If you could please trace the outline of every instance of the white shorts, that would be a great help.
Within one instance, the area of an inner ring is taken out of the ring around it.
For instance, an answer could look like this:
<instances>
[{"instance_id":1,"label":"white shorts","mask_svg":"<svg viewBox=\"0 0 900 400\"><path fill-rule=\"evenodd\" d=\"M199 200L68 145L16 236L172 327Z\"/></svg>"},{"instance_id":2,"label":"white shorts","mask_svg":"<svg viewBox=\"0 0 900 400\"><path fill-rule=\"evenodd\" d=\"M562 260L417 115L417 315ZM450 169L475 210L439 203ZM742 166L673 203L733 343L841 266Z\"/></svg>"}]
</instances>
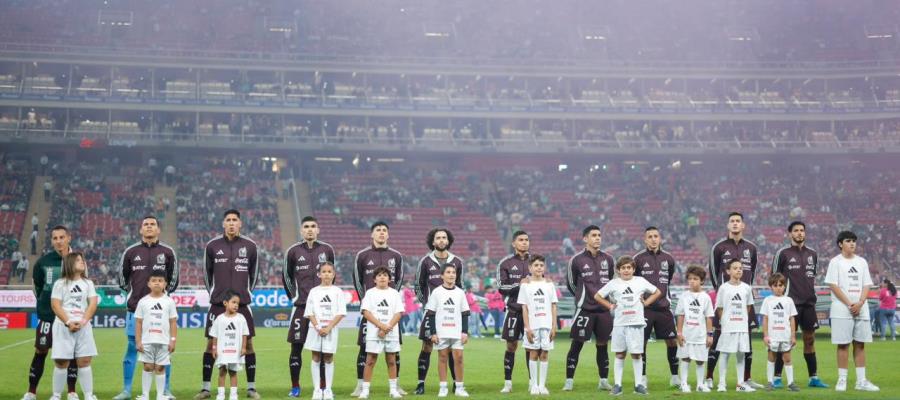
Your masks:
<instances>
[{"instance_id":1,"label":"white shorts","mask_svg":"<svg viewBox=\"0 0 900 400\"><path fill-rule=\"evenodd\" d=\"M332 354L337 353L339 333L336 329L331 331L329 334L323 337L318 334L314 329L310 329L309 333L306 339L304 346L305 349L317 352Z\"/></svg>"},{"instance_id":2,"label":"white shorts","mask_svg":"<svg viewBox=\"0 0 900 400\"><path fill-rule=\"evenodd\" d=\"M610 349L614 352L626 352L632 354L642 354L644 351L644 327L635 325L636 326L614 326L612 332L612 337Z\"/></svg>"},{"instance_id":3,"label":"white shorts","mask_svg":"<svg viewBox=\"0 0 900 400\"><path fill-rule=\"evenodd\" d=\"M170 354L168 350L168 345L154 343L152 344L143 344L144 351L139 354L139 360L142 362L157 365L170 365Z\"/></svg>"},{"instance_id":4,"label":"white shorts","mask_svg":"<svg viewBox=\"0 0 900 400\"><path fill-rule=\"evenodd\" d=\"M716 349L717 351L727 353L734 353L739 352L746 353L750 353L750 340L748 332L724 332L720 335Z\"/></svg>"},{"instance_id":5,"label":"white shorts","mask_svg":"<svg viewBox=\"0 0 900 400\"><path fill-rule=\"evenodd\" d=\"M708 358L708 354L709 350L705 344L685 343L685 346L679 346L677 350L677 358L682 359L688 359L701 362L706 362Z\"/></svg>"},{"instance_id":6,"label":"white shorts","mask_svg":"<svg viewBox=\"0 0 900 400\"><path fill-rule=\"evenodd\" d=\"M872 342L872 336L870 320L837 318L831 318L831 340L833 344L849 344L854 341L864 343Z\"/></svg>"},{"instance_id":7,"label":"white shorts","mask_svg":"<svg viewBox=\"0 0 900 400\"><path fill-rule=\"evenodd\" d=\"M55 360L62 359L69 360L82 357L92 357L98 354L92 331L92 325L88 324L84 326L78 331L73 333L62 323L57 320L52 326L53 344L51 358Z\"/></svg>"},{"instance_id":8,"label":"white shorts","mask_svg":"<svg viewBox=\"0 0 900 400\"><path fill-rule=\"evenodd\" d=\"M217 362L214 367L218 369L224 366L228 371L237 372L241 371L243 368L243 364L241 363L221 363L221 364Z\"/></svg>"},{"instance_id":9,"label":"white shorts","mask_svg":"<svg viewBox=\"0 0 900 400\"><path fill-rule=\"evenodd\" d=\"M792 344L788 341L774 341L770 340L768 349L772 352L789 352L792 348Z\"/></svg>"},{"instance_id":10,"label":"white shorts","mask_svg":"<svg viewBox=\"0 0 900 400\"><path fill-rule=\"evenodd\" d=\"M399 340L396 341L392 340L391 341L379 339L371 339L366 341L366 352L371 353L378 354L383 352L386 353L397 353L401 351L401 346Z\"/></svg>"},{"instance_id":11,"label":"white shorts","mask_svg":"<svg viewBox=\"0 0 900 400\"><path fill-rule=\"evenodd\" d=\"M461 339L454 339L450 338L440 339L439 337L438 343L433 346L435 350L443 350L449 348L452 350L463 350L464 346Z\"/></svg>"},{"instance_id":12,"label":"white shorts","mask_svg":"<svg viewBox=\"0 0 900 400\"><path fill-rule=\"evenodd\" d=\"M523 338L523 348L531 350L553 350L554 346L554 342L550 340L550 336L551 330L546 328L541 328L533 331L534 335L534 343L528 341L527 333Z\"/></svg>"}]
</instances>

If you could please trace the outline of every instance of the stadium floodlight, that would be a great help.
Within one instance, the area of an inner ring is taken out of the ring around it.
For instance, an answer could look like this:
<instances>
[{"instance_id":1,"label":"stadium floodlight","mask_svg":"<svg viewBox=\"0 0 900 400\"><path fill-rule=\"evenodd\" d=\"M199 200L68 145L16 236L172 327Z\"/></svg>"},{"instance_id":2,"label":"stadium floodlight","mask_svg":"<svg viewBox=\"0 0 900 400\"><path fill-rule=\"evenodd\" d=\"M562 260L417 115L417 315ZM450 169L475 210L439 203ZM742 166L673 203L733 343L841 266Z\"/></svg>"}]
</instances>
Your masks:
<instances>
[{"instance_id":1,"label":"stadium floodlight","mask_svg":"<svg viewBox=\"0 0 900 400\"><path fill-rule=\"evenodd\" d=\"M864 29L865 34L868 39L878 40L889 39L893 38L897 35L897 31L896 27L891 26L879 25L867 25Z\"/></svg>"},{"instance_id":2,"label":"stadium floodlight","mask_svg":"<svg viewBox=\"0 0 900 400\"><path fill-rule=\"evenodd\" d=\"M423 34L426 38L437 39L447 39L455 36L456 31L453 23L433 21L429 22L424 22L422 25Z\"/></svg>"},{"instance_id":3,"label":"stadium floodlight","mask_svg":"<svg viewBox=\"0 0 900 400\"><path fill-rule=\"evenodd\" d=\"M759 35L755 28L733 27L726 27L725 31L726 37L729 41L738 42L745 42L758 41L759 39Z\"/></svg>"},{"instance_id":4,"label":"stadium floodlight","mask_svg":"<svg viewBox=\"0 0 900 400\"><path fill-rule=\"evenodd\" d=\"M609 31L610 33L609 27L605 26L579 26L577 30L580 38L585 41L592 42L600 42L607 41L610 36Z\"/></svg>"},{"instance_id":5,"label":"stadium floodlight","mask_svg":"<svg viewBox=\"0 0 900 400\"><path fill-rule=\"evenodd\" d=\"M287 35L297 31L297 24L296 19L278 16L265 16L263 26L266 31L276 33L281 33Z\"/></svg>"},{"instance_id":6,"label":"stadium floodlight","mask_svg":"<svg viewBox=\"0 0 900 400\"><path fill-rule=\"evenodd\" d=\"M559 164L558 167L558 172L562 172L567 170L568 169L568 165L566 164Z\"/></svg>"},{"instance_id":7,"label":"stadium floodlight","mask_svg":"<svg viewBox=\"0 0 900 400\"><path fill-rule=\"evenodd\" d=\"M99 10L97 24L103 26L129 27L133 25L133 11L115 10Z\"/></svg>"}]
</instances>

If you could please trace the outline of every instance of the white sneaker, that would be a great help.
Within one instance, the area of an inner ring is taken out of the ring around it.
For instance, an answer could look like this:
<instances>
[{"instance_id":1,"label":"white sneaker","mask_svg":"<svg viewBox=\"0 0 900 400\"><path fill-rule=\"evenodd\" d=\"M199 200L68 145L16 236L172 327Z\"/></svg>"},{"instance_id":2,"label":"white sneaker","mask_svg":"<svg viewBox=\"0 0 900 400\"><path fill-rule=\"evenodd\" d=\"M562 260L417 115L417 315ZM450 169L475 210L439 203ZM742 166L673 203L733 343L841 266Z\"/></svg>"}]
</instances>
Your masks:
<instances>
[{"instance_id":1,"label":"white sneaker","mask_svg":"<svg viewBox=\"0 0 900 400\"><path fill-rule=\"evenodd\" d=\"M142 394L140 395L139 395L134 399L137 400L147 400L147 397Z\"/></svg>"},{"instance_id":2,"label":"white sneaker","mask_svg":"<svg viewBox=\"0 0 900 400\"><path fill-rule=\"evenodd\" d=\"M727 392L727 387L726 383L722 382L718 384L717 388L717 392Z\"/></svg>"},{"instance_id":3,"label":"white sneaker","mask_svg":"<svg viewBox=\"0 0 900 400\"><path fill-rule=\"evenodd\" d=\"M440 387L439 390L437 397L447 397L449 393L449 389L446 387Z\"/></svg>"},{"instance_id":4,"label":"white sneaker","mask_svg":"<svg viewBox=\"0 0 900 400\"><path fill-rule=\"evenodd\" d=\"M877 392L881 389L869 381L867 380L863 380L861 381L857 381L855 385L855 389L861 391Z\"/></svg>"},{"instance_id":5,"label":"white sneaker","mask_svg":"<svg viewBox=\"0 0 900 400\"><path fill-rule=\"evenodd\" d=\"M316 388L313 392L311 399L314 400L323 400L323 393L322 389L318 388Z\"/></svg>"},{"instance_id":6,"label":"white sneaker","mask_svg":"<svg viewBox=\"0 0 900 400\"><path fill-rule=\"evenodd\" d=\"M713 381L711 378L708 378L704 380L704 386L710 389L714 386Z\"/></svg>"},{"instance_id":7,"label":"white sneaker","mask_svg":"<svg viewBox=\"0 0 900 400\"><path fill-rule=\"evenodd\" d=\"M511 393L512 389L512 382L510 381L505 381L504 384L503 388L501 389L500 393Z\"/></svg>"},{"instance_id":8,"label":"white sneaker","mask_svg":"<svg viewBox=\"0 0 900 400\"><path fill-rule=\"evenodd\" d=\"M456 397L469 397L469 395L467 391L466 391L464 387L457 387L454 394L455 394Z\"/></svg>"},{"instance_id":9,"label":"white sneaker","mask_svg":"<svg viewBox=\"0 0 900 400\"><path fill-rule=\"evenodd\" d=\"M79 397L77 393L75 392L69 392L67 395L67 400L79 400ZM88 400L87 398L86 400Z\"/></svg>"},{"instance_id":10,"label":"white sneaker","mask_svg":"<svg viewBox=\"0 0 900 400\"><path fill-rule=\"evenodd\" d=\"M538 387L534 386L533 385L530 389L530 395L540 395L540 391Z\"/></svg>"},{"instance_id":11,"label":"white sneaker","mask_svg":"<svg viewBox=\"0 0 900 400\"><path fill-rule=\"evenodd\" d=\"M711 392L711 388L705 385L706 384L696 385L696 391L699 392L703 393L707 393Z\"/></svg>"},{"instance_id":12,"label":"white sneaker","mask_svg":"<svg viewBox=\"0 0 900 400\"><path fill-rule=\"evenodd\" d=\"M737 385L736 390L736 391L741 392L755 392L756 390L750 384L745 381Z\"/></svg>"},{"instance_id":13,"label":"white sneaker","mask_svg":"<svg viewBox=\"0 0 900 400\"><path fill-rule=\"evenodd\" d=\"M670 381L670 386L674 388L678 388L682 386L680 376L676 375L675 376L671 376ZM646 377L644 383L646 387L647 385Z\"/></svg>"},{"instance_id":14,"label":"white sneaker","mask_svg":"<svg viewBox=\"0 0 900 400\"><path fill-rule=\"evenodd\" d=\"M390 391L389 396L393 399L402 399L403 397L403 396L398 388L397 390Z\"/></svg>"},{"instance_id":15,"label":"white sneaker","mask_svg":"<svg viewBox=\"0 0 900 400\"><path fill-rule=\"evenodd\" d=\"M609 383L608 379L603 379L601 378L598 384L598 390L608 391L612 390L612 386Z\"/></svg>"},{"instance_id":16,"label":"white sneaker","mask_svg":"<svg viewBox=\"0 0 900 400\"><path fill-rule=\"evenodd\" d=\"M332 390L330 389L324 389L323 392L323 400L334 400L334 394Z\"/></svg>"},{"instance_id":17,"label":"white sneaker","mask_svg":"<svg viewBox=\"0 0 900 400\"><path fill-rule=\"evenodd\" d=\"M680 387L682 393L691 393L691 388L689 384L681 384Z\"/></svg>"},{"instance_id":18,"label":"white sneaker","mask_svg":"<svg viewBox=\"0 0 900 400\"><path fill-rule=\"evenodd\" d=\"M835 390L841 392L843 392L847 390L847 379L845 378L839 378L836 384L835 385Z\"/></svg>"},{"instance_id":19,"label":"white sneaker","mask_svg":"<svg viewBox=\"0 0 900 400\"><path fill-rule=\"evenodd\" d=\"M223 393L219 394L217 394L215 398L217 400L225 400L225 394Z\"/></svg>"},{"instance_id":20,"label":"white sneaker","mask_svg":"<svg viewBox=\"0 0 900 400\"><path fill-rule=\"evenodd\" d=\"M48 399L51 400L61 400L61 399L60 395L56 394L54 394Z\"/></svg>"},{"instance_id":21,"label":"white sneaker","mask_svg":"<svg viewBox=\"0 0 900 400\"><path fill-rule=\"evenodd\" d=\"M37 398L36 394L30 392L26 392L23 396L21 400L37 400Z\"/></svg>"},{"instance_id":22,"label":"white sneaker","mask_svg":"<svg viewBox=\"0 0 900 400\"><path fill-rule=\"evenodd\" d=\"M542 395L548 395L550 394L549 390L545 387L539 387L539 393Z\"/></svg>"},{"instance_id":23,"label":"white sneaker","mask_svg":"<svg viewBox=\"0 0 900 400\"><path fill-rule=\"evenodd\" d=\"M406 396L408 394L403 388L399 386L399 383L397 387L397 392L402 396Z\"/></svg>"},{"instance_id":24,"label":"white sneaker","mask_svg":"<svg viewBox=\"0 0 900 400\"><path fill-rule=\"evenodd\" d=\"M369 395L369 391L367 390L361 390L358 395L358 398L361 399L368 399Z\"/></svg>"},{"instance_id":25,"label":"white sneaker","mask_svg":"<svg viewBox=\"0 0 900 400\"><path fill-rule=\"evenodd\" d=\"M360 397L360 396L363 391L363 387L362 382L358 382L354 390L351 394L351 397Z\"/></svg>"},{"instance_id":26,"label":"white sneaker","mask_svg":"<svg viewBox=\"0 0 900 400\"><path fill-rule=\"evenodd\" d=\"M564 391L572 391L573 389L573 379L566 379L564 386L562 389Z\"/></svg>"},{"instance_id":27,"label":"white sneaker","mask_svg":"<svg viewBox=\"0 0 900 400\"><path fill-rule=\"evenodd\" d=\"M756 389L761 389L765 388L765 386L761 384L757 383L751 379L747 379L744 383L750 386L751 388Z\"/></svg>"}]
</instances>

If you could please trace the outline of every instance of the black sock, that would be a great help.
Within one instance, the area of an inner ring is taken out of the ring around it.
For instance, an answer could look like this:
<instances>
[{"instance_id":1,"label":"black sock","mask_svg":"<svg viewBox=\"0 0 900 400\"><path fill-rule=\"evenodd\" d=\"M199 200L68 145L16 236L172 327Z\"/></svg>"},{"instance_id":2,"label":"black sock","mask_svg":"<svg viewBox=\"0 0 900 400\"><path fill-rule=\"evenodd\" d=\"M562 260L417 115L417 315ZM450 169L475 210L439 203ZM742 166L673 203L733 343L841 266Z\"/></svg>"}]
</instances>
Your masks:
<instances>
[{"instance_id":1,"label":"black sock","mask_svg":"<svg viewBox=\"0 0 900 400\"><path fill-rule=\"evenodd\" d=\"M292 387L300 387L300 376L302 365L302 347L300 343L291 343L291 352L289 358L289 364L290 376L292 384Z\"/></svg>"},{"instance_id":2,"label":"black sock","mask_svg":"<svg viewBox=\"0 0 900 400\"><path fill-rule=\"evenodd\" d=\"M677 347L673 346L674 347L667 347L667 356L669 364L670 370L670 375L674 376L679 374L679 361L677 357ZM646 356L646 351L644 352L645 356Z\"/></svg>"},{"instance_id":3,"label":"black sock","mask_svg":"<svg viewBox=\"0 0 900 400\"><path fill-rule=\"evenodd\" d=\"M643 363L642 368L642 375L645 376L647 375L646 368L647 370L647 361L648 355L646 349L647 349L646 344L646 342L644 348L645 350L642 356Z\"/></svg>"},{"instance_id":4,"label":"black sock","mask_svg":"<svg viewBox=\"0 0 900 400\"><path fill-rule=\"evenodd\" d=\"M713 350L714 346L708 350L708 358L706 366L707 366L706 371L706 379L712 379L716 366L719 356L719 351Z\"/></svg>"},{"instance_id":5,"label":"black sock","mask_svg":"<svg viewBox=\"0 0 900 400\"><path fill-rule=\"evenodd\" d=\"M430 366L430 360L431 354L430 352L420 351L418 359L418 382L425 382Z\"/></svg>"},{"instance_id":6,"label":"black sock","mask_svg":"<svg viewBox=\"0 0 900 400\"><path fill-rule=\"evenodd\" d=\"M248 384L255 383L256 363L256 357L255 353L250 353L245 355L246 376Z\"/></svg>"},{"instance_id":7,"label":"black sock","mask_svg":"<svg viewBox=\"0 0 900 400\"><path fill-rule=\"evenodd\" d=\"M367 354L365 350L365 345L361 345L357 358L357 379L362 381L365 367L366 363Z\"/></svg>"},{"instance_id":8,"label":"black sock","mask_svg":"<svg viewBox=\"0 0 900 400\"><path fill-rule=\"evenodd\" d=\"M566 379L573 379L579 360L580 353L583 347L584 342L573 340L571 343L570 348L567 354L566 359Z\"/></svg>"},{"instance_id":9,"label":"black sock","mask_svg":"<svg viewBox=\"0 0 900 400\"><path fill-rule=\"evenodd\" d=\"M29 372L29 393L36 393L37 388L44 371L45 361L48 355L47 353L34 353L33 359L31 365Z\"/></svg>"},{"instance_id":10,"label":"black sock","mask_svg":"<svg viewBox=\"0 0 900 400\"><path fill-rule=\"evenodd\" d=\"M395 356L395 360L397 373L398 378L400 375L400 369L401 363L400 354L398 351Z\"/></svg>"},{"instance_id":11,"label":"black sock","mask_svg":"<svg viewBox=\"0 0 900 400\"><path fill-rule=\"evenodd\" d=\"M210 353L204 351L203 356L202 382L210 382L212 374L214 364L215 360L214 356Z\"/></svg>"},{"instance_id":12,"label":"black sock","mask_svg":"<svg viewBox=\"0 0 900 400\"><path fill-rule=\"evenodd\" d=\"M512 374L515 362L514 359L515 352L506 351L504 354L504 376L505 380L512 380Z\"/></svg>"},{"instance_id":13,"label":"black sock","mask_svg":"<svg viewBox=\"0 0 900 400\"><path fill-rule=\"evenodd\" d=\"M596 362L598 367L600 377L603 379L608 379L609 373L609 364L608 345L604 344L602 345L596 346L597 348Z\"/></svg>"},{"instance_id":14,"label":"black sock","mask_svg":"<svg viewBox=\"0 0 900 400\"><path fill-rule=\"evenodd\" d=\"M783 353L779 352L778 351L775 355L774 377L781 377L783 369L784 363L782 357Z\"/></svg>"},{"instance_id":15,"label":"black sock","mask_svg":"<svg viewBox=\"0 0 900 400\"><path fill-rule=\"evenodd\" d=\"M750 380L751 378L752 353L752 347L750 352L745 353L745 357L744 378L746 380Z\"/></svg>"},{"instance_id":16,"label":"black sock","mask_svg":"<svg viewBox=\"0 0 900 400\"><path fill-rule=\"evenodd\" d=\"M72 359L69 363L67 371L67 388L70 393L76 391L76 384L78 373L78 369L76 360Z\"/></svg>"},{"instance_id":17,"label":"black sock","mask_svg":"<svg viewBox=\"0 0 900 400\"><path fill-rule=\"evenodd\" d=\"M524 349L525 361L526 368L528 376L530 377L530 364L529 359L530 361L529 355L529 351L526 349Z\"/></svg>"},{"instance_id":18,"label":"black sock","mask_svg":"<svg viewBox=\"0 0 900 400\"><path fill-rule=\"evenodd\" d=\"M452 349L448 357L448 366L449 372L454 383L457 382L456 378L455 369L455 365Z\"/></svg>"},{"instance_id":19,"label":"black sock","mask_svg":"<svg viewBox=\"0 0 900 400\"><path fill-rule=\"evenodd\" d=\"M808 374L810 377L817 376L817 363L816 352L810 353L804 353L804 358L807 364Z\"/></svg>"}]
</instances>

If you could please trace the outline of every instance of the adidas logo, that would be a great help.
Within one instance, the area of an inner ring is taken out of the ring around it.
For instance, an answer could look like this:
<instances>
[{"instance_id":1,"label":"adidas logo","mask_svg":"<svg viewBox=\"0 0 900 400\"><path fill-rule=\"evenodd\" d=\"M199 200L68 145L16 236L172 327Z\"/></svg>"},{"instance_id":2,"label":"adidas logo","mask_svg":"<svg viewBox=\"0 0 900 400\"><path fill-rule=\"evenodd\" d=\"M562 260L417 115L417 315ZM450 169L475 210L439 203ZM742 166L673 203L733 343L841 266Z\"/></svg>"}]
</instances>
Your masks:
<instances>
[{"instance_id":1,"label":"adidas logo","mask_svg":"<svg viewBox=\"0 0 900 400\"><path fill-rule=\"evenodd\" d=\"M584 270L586 270L590 269L589 265L587 264L586 263L583 267Z\"/></svg>"},{"instance_id":2,"label":"adidas logo","mask_svg":"<svg viewBox=\"0 0 900 400\"><path fill-rule=\"evenodd\" d=\"M796 259L793 257L791 257L789 261L790 262L796 262Z\"/></svg>"},{"instance_id":3,"label":"adidas logo","mask_svg":"<svg viewBox=\"0 0 900 400\"><path fill-rule=\"evenodd\" d=\"M326 303L330 302L332 301L330 297L331 296L325 295L321 300L321 302Z\"/></svg>"},{"instance_id":4,"label":"adidas logo","mask_svg":"<svg viewBox=\"0 0 900 400\"><path fill-rule=\"evenodd\" d=\"M223 249L222 251L221 249L215 254L218 255L224 255Z\"/></svg>"},{"instance_id":5,"label":"adidas logo","mask_svg":"<svg viewBox=\"0 0 900 400\"><path fill-rule=\"evenodd\" d=\"M367 264L367 266L373 266L375 265L374 261L370 260Z\"/></svg>"},{"instance_id":6,"label":"adidas logo","mask_svg":"<svg viewBox=\"0 0 900 400\"><path fill-rule=\"evenodd\" d=\"M163 308L160 303L156 303L153 307L151 307L152 310L161 311Z\"/></svg>"},{"instance_id":7,"label":"adidas logo","mask_svg":"<svg viewBox=\"0 0 900 400\"><path fill-rule=\"evenodd\" d=\"M724 254L724 256L728 256L731 255L730 251L726 251Z\"/></svg>"},{"instance_id":8,"label":"adidas logo","mask_svg":"<svg viewBox=\"0 0 900 400\"><path fill-rule=\"evenodd\" d=\"M625 291L624 290L623 294L633 294L633 292L631 288L629 287L627 287Z\"/></svg>"},{"instance_id":9,"label":"adidas logo","mask_svg":"<svg viewBox=\"0 0 900 400\"><path fill-rule=\"evenodd\" d=\"M735 295L732 299L732 301L741 301L742 299L740 295L741 294L735 294Z\"/></svg>"},{"instance_id":10,"label":"adidas logo","mask_svg":"<svg viewBox=\"0 0 900 400\"><path fill-rule=\"evenodd\" d=\"M852 265L849 271L851 273L858 273L857 269L854 267Z\"/></svg>"},{"instance_id":11,"label":"adidas logo","mask_svg":"<svg viewBox=\"0 0 900 400\"><path fill-rule=\"evenodd\" d=\"M517 271L518 269L518 267L514 265L515 266L512 266L511 270L513 271Z\"/></svg>"},{"instance_id":12,"label":"adidas logo","mask_svg":"<svg viewBox=\"0 0 900 400\"><path fill-rule=\"evenodd\" d=\"M694 299L690 304L690 306L694 306L699 307L700 305L698 300L696 299Z\"/></svg>"},{"instance_id":13,"label":"adidas logo","mask_svg":"<svg viewBox=\"0 0 900 400\"><path fill-rule=\"evenodd\" d=\"M137 256L132 260L135 261L141 261L141 257L139 255Z\"/></svg>"},{"instance_id":14,"label":"adidas logo","mask_svg":"<svg viewBox=\"0 0 900 400\"><path fill-rule=\"evenodd\" d=\"M307 260L305 258L304 256L300 256L298 259L298 261L302 262Z\"/></svg>"},{"instance_id":15,"label":"adidas logo","mask_svg":"<svg viewBox=\"0 0 900 400\"><path fill-rule=\"evenodd\" d=\"M74 286L70 291L70 293L81 293L83 292L80 286Z\"/></svg>"},{"instance_id":16,"label":"adidas logo","mask_svg":"<svg viewBox=\"0 0 900 400\"><path fill-rule=\"evenodd\" d=\"M233 322L232 322L227 325L226 330L236 330L236 328Z\"/></svg>"},{"instance_id":17,"label":"adidas logo","mask_svg":"<svg viewBox=\"0 0 900 400\"><path fill-rule=\"evenodd\" d=\"M782 304L780 303L778 303L774 308L774 309L779 310L783 310L784 308Z\"/></svg>"},{"instance_id":18,"label":"adidas logo","mask_svg":"<svg viewBox=\"0 0 900 400\"><path fill-rule=\"evenodd\" d=\"M544 294L544 292L539 288L535 294L537 296L543 296Z\"/></svg>"},{"instance_id":19,"label":"adidas logo","mask_svg":"<svg viewBox=\"0 0 900 400\"><path fill-rule=\"evenodd\" d=\"M452 306L456 304L455 303L452 299L453 298L448 298L447 301L445 301L444 305Z\"/></svg>"},{"instance_id":20,"label":"adidas logo","mask_svg":"<svg viewBox=\"0 0 900 400\"><path fill-rule=\"evenodd\" d=\"M383 301L378 304L379 307L389 307L389 303L385 300L381 300Z\"/></svg>"}]
</instances>

